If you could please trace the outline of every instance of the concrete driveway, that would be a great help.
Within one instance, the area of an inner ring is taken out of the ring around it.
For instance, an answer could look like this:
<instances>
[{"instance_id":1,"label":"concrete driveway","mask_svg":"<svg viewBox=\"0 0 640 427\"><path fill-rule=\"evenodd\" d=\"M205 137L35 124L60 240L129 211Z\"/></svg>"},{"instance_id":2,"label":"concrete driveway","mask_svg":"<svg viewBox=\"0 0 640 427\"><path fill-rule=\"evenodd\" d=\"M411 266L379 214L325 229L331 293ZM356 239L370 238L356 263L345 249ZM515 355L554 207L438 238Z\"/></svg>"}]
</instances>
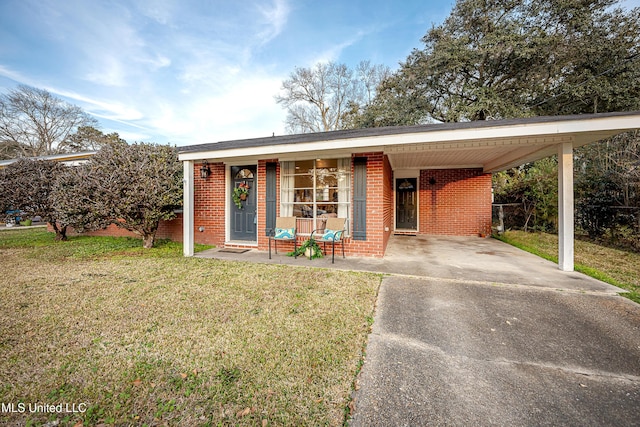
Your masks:
<instances>
[{"instance_id":1,"label":"concrete driveway","mask_svg":"<svg viewBox=\"0 0 640 427\"><path fill-rule=\"evenodd\" d=\"M391 259L401 254L400 248L412 246L424 239L425 253L421 256L415 251L413 277L389 276L382 283L373 328L355 395L355 409L350 426L494 425L509 426L591 426L600 425L623 426L640 425L640 305L614 294L618 289L576 273L560 272L556 265L494 240L442 238L395 238Z\"/></svg>"},{"instance_id":2,"label":"concrete driveway","mask_svg":"<svg viewBox=\"0 0 640 427\"><path fill-rule=\"evenodd\" d=\"M596 426L640 426L640 306L618 295L620 289L575 272L561 272L557 265L493 239L426 236L393 236L384 259L338 257L332 265L330 257L313 261L279 255L269 261L265 252L252 250L241 254L220 252L217 248L197 255L204 257L390 273L382 282L374 322L354 399L355 410L349 424L353 426L480 426L489 425L512 426Z\"/></svg>"}]
</instances>

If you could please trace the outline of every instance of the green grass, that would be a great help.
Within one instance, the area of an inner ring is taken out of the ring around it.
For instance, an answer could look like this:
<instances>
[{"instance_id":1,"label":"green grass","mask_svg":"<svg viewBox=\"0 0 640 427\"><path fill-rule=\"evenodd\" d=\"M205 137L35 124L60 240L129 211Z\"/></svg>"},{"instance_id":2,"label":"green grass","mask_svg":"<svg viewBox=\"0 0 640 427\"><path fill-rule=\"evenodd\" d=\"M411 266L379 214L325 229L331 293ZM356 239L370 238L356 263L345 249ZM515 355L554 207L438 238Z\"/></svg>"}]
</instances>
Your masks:
<instances>
[{"instance_id":1,"label":"green grass","mask_svg":"<svg viewBox=\"0 0 640 427\"><path fill-rule=\"evenodd\" d=\"M626 290L622 295L640 304L640 253L627 250L611 248L582 240L575 240L575 269L580 272ZM543 233L526 233L522 231L509 231L497 237L505 242L546 259L554 262L558 262L558 235Z\"/></svg>"},{"instance_id":2,"label":"green grass","mask_svg":"<svg viewBox=\"0 0 640 427\"><path fill-rule=\"evenodd\" d=\"M77 259L83 259L102 256L107 254L111 257L118 255L131 256L168 257L179 256L182 252L182 244L165 239L157 240L154 248L147 250L142 247L141 239L126 237L104 237L80 235L69 237L69 242L54 242L54 234L47 231L43 228L3 231L0 235L0 250L7 248L22 248L31 250L26 255L34 258L49 257L54 257L61 260L72 258ZM195 253L213 247L211 246L195 244Z\"/></svg>"},{"instance_id":3,"label":"green grass","mask_svg":"<svg viewBox=\"0 0 640 427\"><path fill-rule=\"evenodd\" d=\"M352 385L361 362L381 275L181 257L182 245L163 241L158 248L144 250L136 239L95 237L73 237L67 242L53 242L53 235L39 230L19 230L0 232L0 302L0 403L86 404L85 413L0 413L0 425L39 425L57 419L61 425L189 425L343 425Z\"/></svg>"}]
</instances>

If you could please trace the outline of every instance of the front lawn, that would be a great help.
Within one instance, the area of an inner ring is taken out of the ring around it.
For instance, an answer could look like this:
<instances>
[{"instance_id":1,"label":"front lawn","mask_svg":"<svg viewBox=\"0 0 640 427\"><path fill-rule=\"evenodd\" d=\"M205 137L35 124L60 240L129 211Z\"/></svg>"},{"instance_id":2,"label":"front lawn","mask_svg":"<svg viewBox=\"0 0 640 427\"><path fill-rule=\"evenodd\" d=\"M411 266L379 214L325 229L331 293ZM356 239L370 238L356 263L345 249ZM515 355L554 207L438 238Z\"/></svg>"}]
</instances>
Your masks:
<instances>
[{"instance_id":1,"label":"front lawn","mask_svg":"<svg viewBox=\"0 0 640 427\"><path fill-rule=\"evenodd\" d=\"M56 420L62 425L85 425L342 425L348 405L353 380L360 366L380 279L380 275L182 257L180 244L163 242L158 249L142 250L136 240L77 236L68 242L54 243L52 235L40 230L18 230L0 232L0 402L4 405L0 415L0 425L37 425Z\"/></svg>"},{"instance_id":2,"label":"front lawn","mask_svg":"<svg viewBox=\"0 0 640 427\"><path fill-rule=\"evenodd\" d=\"M583 273L628 291L622 295L640 304L640 253L627 250L611 248L587 241L575 239L575 269ZM522 231L508 231L498 238L510 244L554 262L558 260L558 235L543 233L529 233Z\"/></svg>"}]
</instances>

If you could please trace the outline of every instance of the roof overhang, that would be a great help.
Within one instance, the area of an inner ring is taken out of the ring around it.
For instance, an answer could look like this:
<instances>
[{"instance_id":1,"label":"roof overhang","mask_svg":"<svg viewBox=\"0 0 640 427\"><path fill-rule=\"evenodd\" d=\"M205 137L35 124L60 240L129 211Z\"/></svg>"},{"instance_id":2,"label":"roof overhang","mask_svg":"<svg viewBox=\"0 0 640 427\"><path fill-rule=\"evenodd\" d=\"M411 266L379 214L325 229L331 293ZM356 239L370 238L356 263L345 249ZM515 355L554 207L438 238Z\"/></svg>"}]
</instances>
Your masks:
<instances>
[{"instance_id":1,"label":"roof overhang","mask_svg":"<svg viewBox=\"0 0 640 427\"><path fill-rule=\"evenodd\" d=\"M570 142L575 148L610 137L623 132L640 128L640 112L568 116L540 117L522 119L398 127L343 131L232 141L184 147L180 150L179 158L183 161L196 161L205 159L211 162L220 161L228 163L275 158L282 160L321 157L338 157L361 152L385 152L394 169L461 168L468 167L481 168L486 172L494 172L544 158L556 153L558 144Z\"/></svg>"},{"instance_id":2,"label":"roof overhang","mask_svg":"<svg viewBox=\"0 0 640 427\"><path fill-rule=\"evenodd\" d=\"M97 153L97 151L83 151L85 152L71 153L67 153L50 155L33 157L29 157L17 158L5 160L0 160L0 169L5 167L22 159L38 160L45 161L53 161L60 162L66 165L76 165L87 161L91 157Z\"/></svg>"}]
</instances>

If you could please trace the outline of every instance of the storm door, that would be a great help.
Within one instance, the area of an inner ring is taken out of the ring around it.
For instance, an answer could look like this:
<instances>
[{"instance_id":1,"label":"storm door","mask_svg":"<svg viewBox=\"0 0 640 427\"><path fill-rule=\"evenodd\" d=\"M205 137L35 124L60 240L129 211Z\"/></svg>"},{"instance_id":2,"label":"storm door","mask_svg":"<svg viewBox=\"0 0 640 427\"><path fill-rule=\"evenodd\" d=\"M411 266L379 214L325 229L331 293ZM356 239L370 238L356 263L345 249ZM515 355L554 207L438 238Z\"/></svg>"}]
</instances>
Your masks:
<instances>
[{"instance_id":1,"label":"storm door","mask_svg":"<svg viewBox=\"0 0 640 427\"><path fill-rule=\"evenodd\" d=\"M417 178L403 178L396 180L396 230L417 230Z\"/></svg>"},{"instance_id":2,"label":"storm door","mask_svg":"<svg viewBox=\"0 0 640 427\"><path fill-rule=\"evenodd\" d=\"M257 241L256 192L256 165L238 166L231 167L231 183L230 236L230 240L251 241Z\"/></svg>"}]
</instances>

